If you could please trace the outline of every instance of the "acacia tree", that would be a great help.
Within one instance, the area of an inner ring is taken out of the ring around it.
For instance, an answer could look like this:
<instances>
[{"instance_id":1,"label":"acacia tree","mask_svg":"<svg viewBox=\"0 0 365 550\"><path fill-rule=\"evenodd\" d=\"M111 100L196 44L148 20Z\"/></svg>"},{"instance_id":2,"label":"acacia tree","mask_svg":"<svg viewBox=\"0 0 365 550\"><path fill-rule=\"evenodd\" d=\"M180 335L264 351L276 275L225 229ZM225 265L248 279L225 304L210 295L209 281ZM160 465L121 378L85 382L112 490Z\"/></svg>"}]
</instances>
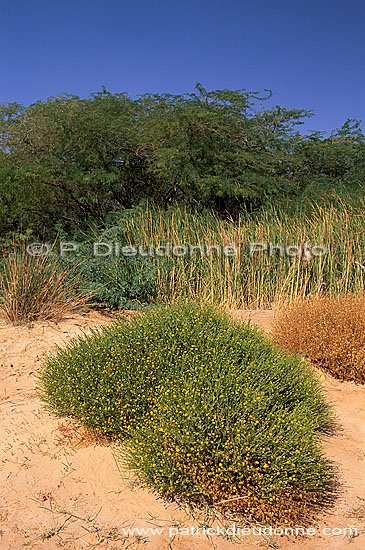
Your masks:
<instances>
[{"instance_id":1,"label":"acacia tree","mask_svg":"<svg viewBox=\"0 0 365 550\"><path fill-rule=\"evenodd\" d=\"M131 166L134 166L134 184L138 185L139 180L137 155L131 143L132 130L135 119L135 104L124 94L113 95L103 92L83 101L75 96L70 96L51 98L45 102L38 102L25 109L20 106L10 117L9 108L3 108L3 114L1 131L3 150L7 151L7 165L18 173L18 178L14 180L14 194L20 191L17 180L22 179L21 188L25 189L29 187L36 189L38 200L24 203L23 209L30 214L36 211L45 210L51 220L62 219L70 221L101 215L112 207L115 201L130 207L133 195L129 191L128 179L131 175ZM146 185L144 178L141 184Z\"/></svg>"},{"instance_id":2,"label":"acacia tree","mask_svg":"<svg viewBox=\"0 0 365 550\"><path fill-rule=\"evenodd\" d=\"M360 127L360 122L349 118L340 128L332 131L330 136L326 137L324 132L314 132L307 136L300 136L294 150L294 159L291 177L298 182L298 187L303 193L317 195L324 191L333 188L339 191L351 192L363 184L365 179L365 139Z\"/></svg>"},{"instance_id":3,"label":"acacia tree","mask_svg":"<svg viewBox=\"0 0 365 550\"><path fill-rule=\"evenodd\" d=\"M225 212L233 213L243 207L258 207L270 198L295 187L293 183L282 170L280 165L291 151L296 138L295 125L302 123L304 117L311 116L310 112L302 110L288 110L277 107L270 110L258 109L271 95L262 98L255 92L220 90L208 92L198 83L197 93L180 96L162 95L145 95L140 100L146 115L141 122L143 128L142 137L150 136L151 144L146 153L148 160L148 171L160 180L159 187L162 192L160 199L165 205L178 200L217 209L220 213Z\"/></svg>"},{"instance_id":4,"label":"acacia tree","mask_svg":"<svg viewBox=\"0 0 365 550\"><path fill-rule=\"evenodd\" d=\"M300 109L264 108L271 93L262 98L257 92L222 90L208 92L198 83L195 92L183 95L149 94L133 98L124 93L112 94L104 90L85 99L70 95L53 97L26 107L13 103L0 108L0 230L4 233L24 227L39 232L51 232L58 221L69 231L75 231L113 211L132 207L145 198L163 206L178 202L203 208L213 208L219 213L233 215L241 210L257 208L278 197L292 197L319 186L354 185L364 179L364 137L357 122L350 121L328 138L319 133L303 136L296 129L312 112Z\"/></svg>"}]
</instances>

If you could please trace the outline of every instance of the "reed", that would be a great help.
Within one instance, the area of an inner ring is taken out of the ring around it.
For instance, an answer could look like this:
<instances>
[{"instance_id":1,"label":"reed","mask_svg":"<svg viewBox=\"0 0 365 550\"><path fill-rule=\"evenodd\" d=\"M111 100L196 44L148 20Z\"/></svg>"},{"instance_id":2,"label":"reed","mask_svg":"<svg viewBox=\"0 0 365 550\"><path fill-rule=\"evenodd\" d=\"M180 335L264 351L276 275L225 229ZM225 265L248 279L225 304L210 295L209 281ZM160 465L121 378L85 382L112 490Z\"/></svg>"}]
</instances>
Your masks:
<instances>
[{"instance_id":1,"label":"reed","mask_svg":"<svg viewBox=\"0 0 365 550\"><path fill-rule=\"evenodd\" d=\"M38 319L49 320L58 320L68 313L83 310L90 302L92 292L84 288L84 283L78 272L77 264L73 269L67 268L62 268L56 255L52 253L42 256L32 256L28 254L25 246L21 248L14 247L13 252L6 257L0 275L0 313L8 322L19 323L30 322Z\"/></svg>"},{"instance_id":2,"label":"reed","mask_svg":"<svg viewBox=\"0 0 365 550\"><path fill-rule=\"evenodd\" d=\"M218 255L202 256L198 253L177 257L159 257L152 254L151 259L157 272L155 284L157 301L168 302L183 297L201 300L234 308L261 308L270 307L276 303L307 296L328 295L332 297L350 293L361 292L364 287L365 265L365 228L363 214L365 204L362 198L355 204L341 203L324 207L319 203L312 203L311 211L299 208L294 211L283 210L274 207L259 214L243 216L237 220L224 220L209 212L197 213L181 208L164 210L149 207L139 211L126 222L125 239L128 244L156 247L170 243L172 247L180 245L207 246L223 246L233 245L238 249L235 256ZM300 252L297 256L280 255L278 249L271 257L267 251L250 254L249 244L261 242L284 246L297 245L305 249L305 242L310 247L321 245L327 249L327 253L313 258Z\"/></svg>"}]
</instances>

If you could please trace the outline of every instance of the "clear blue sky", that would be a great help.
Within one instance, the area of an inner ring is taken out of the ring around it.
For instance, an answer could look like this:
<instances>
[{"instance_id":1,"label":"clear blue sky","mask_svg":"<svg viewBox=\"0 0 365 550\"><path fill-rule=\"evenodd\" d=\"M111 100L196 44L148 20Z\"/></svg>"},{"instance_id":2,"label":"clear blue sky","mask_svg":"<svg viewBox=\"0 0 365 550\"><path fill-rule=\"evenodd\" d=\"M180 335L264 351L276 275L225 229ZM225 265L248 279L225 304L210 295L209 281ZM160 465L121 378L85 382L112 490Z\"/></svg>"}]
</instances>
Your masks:
<instances>
[{"instance_id":1,"label":"clear blue sky","mask_svg":"<svg viewBox=\"0 0 365 550\"><path fill-rule=\"evenodd\" d=\"M137 2L120 0L64 0L60 2L49 0L0 0L2 19L0 42L1 50L0 101L28 104L63 92L85 97L105 86L109 91L136 94L150 92L191 93L198 80L209 90L228 88L255 91L270 88L273 92L272 104L315 110L315 115L304 128L328 131L339 126L348 118L365 119L365 2L361 0L310 0L306 1L286 0L168 0L141 0Z\"/></svg>"}]
</instances>

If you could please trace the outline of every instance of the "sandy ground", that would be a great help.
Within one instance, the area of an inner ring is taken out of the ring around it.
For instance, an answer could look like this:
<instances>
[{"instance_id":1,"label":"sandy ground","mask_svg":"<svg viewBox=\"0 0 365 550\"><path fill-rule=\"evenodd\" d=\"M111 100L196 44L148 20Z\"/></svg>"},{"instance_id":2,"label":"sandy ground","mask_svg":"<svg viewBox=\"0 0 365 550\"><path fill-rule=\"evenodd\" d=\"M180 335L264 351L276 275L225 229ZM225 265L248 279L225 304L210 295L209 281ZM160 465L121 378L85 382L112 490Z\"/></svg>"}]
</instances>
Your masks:
<instances>
[{"instance_id":1,"label":"sandy ground","mask_svg":"<svg viewBox=\"0 0 365 550\"><path fill-rule=\"evenodd\" d=\"M175 505L167 505L148 490L141 488L133 474L124 469L120 460L118 447L95 443L75 421L50 415L43 410L36 393L36 373L46 354L51 352L55 344L63 344L72 336L94 326L107 323L111 320L96 311L84 316L72 316L57 324L45 322L29 327L10 326L0 322L0 540L0 549L13 550L23 548L52 550L63 548L68 550L144 548L153 549L234 549L233 545L224 536L187 535L186 528L208 526L217 528L218 520L201 517L193 518ZM328 400L335 404L339 427L336 435L324 439L325 452L337 469L341 485L341 492L332 508L323 512L313 528L317 529L316 535L303 538L271 537L269 533L242 538L237 546L244 548L268 548L308 550L322 550L365 549L364 517L365 513L364 436L365 427L364 418L365 387L346 382L342 383L328 376L321 375ZM249 317L265 329L269 329L273 316L272 311L248 312L237 312L235 316L242 319ZM358 528L359 536L352 538L342 534L326 535L320 532L324 528L351 528ZM148 529L164 528L164 532L158 535ZM144 535L127 529L147 529Z\"/></svg>"}]
</instances>

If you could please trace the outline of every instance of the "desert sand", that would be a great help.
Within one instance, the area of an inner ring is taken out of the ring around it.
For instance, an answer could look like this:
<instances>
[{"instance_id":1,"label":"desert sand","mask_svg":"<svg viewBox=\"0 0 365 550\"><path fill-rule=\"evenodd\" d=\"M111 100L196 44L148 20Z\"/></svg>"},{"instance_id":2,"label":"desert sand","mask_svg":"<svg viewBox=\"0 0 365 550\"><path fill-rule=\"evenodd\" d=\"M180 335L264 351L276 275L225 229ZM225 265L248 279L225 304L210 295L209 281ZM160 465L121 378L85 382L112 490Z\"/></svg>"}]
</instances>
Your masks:
<instances>
[{"instance_id":1,"label":"desert sand","mask_svg":"<svg viewBox=\"0 0 365 550\"><path fill-rule=\"evenodd\" d=\"M232 542L221 536L175 534L179 528L218 526L218 520L201 515L194 518L176 505L163 502L153 492L141 487L135 474L124 468L119 446L95 441L75 420L57 417L45 411L37 396L37 372L45 356L53 351L55 344L64 344L73 336L92 327L110 322L110 318L98 312L92 312L86 315L73 315L59 323L39 322L30 327L12 326L0 321L0 465L0 550L18 550L22 548L52 550L63 548L68 550L144 548L153 549L234 549ZM341 488L333 507L323 511L313 525L318 531L314 536L296 538L265 535L243 536L238 546L244 548L268 548L308 550L365 550L365 530L364 419L365 387L349 382L341 382L320 372L326 398L334 404L338 420L338 428L335 434L324 438L325 453L337 470ZM267 331L274 317L272 311L244 312L234 314L241 319L249 317ZM325 527L342 529L356 526L359 535L351 539L344 534L332 535L320 534ZM164 532L157 534L147 530L145 534L136 534L135 528L155 529L164 527Z\"/></svg>"}]
</instances>

